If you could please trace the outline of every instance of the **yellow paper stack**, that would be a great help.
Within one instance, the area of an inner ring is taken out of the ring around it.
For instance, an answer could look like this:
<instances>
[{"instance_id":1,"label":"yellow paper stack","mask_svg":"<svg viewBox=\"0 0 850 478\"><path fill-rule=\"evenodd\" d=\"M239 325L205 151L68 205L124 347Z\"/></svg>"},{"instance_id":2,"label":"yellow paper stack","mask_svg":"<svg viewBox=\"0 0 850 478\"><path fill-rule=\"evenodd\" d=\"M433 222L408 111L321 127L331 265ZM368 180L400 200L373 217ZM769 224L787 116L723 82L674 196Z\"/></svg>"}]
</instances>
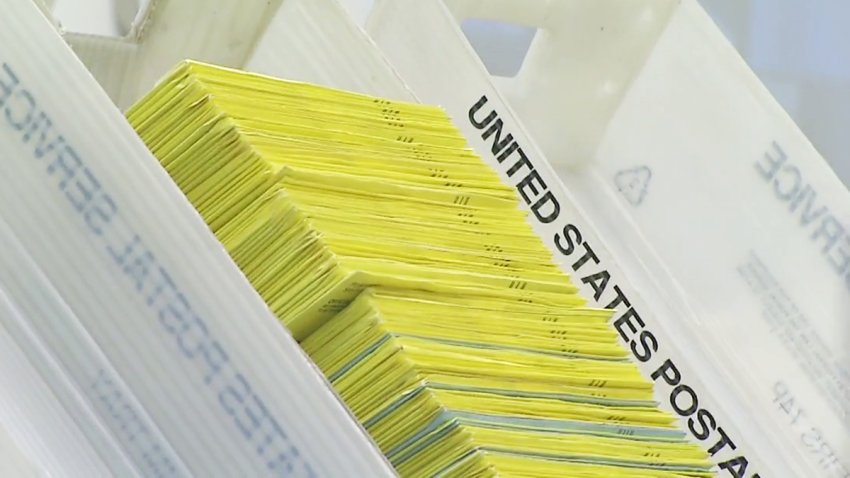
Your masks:
<instances>
[{"instance_id":1,"label":"yellow paper stack","mask_svg":"<svg viewBox=\"0 0 850 478\"><path fill-rule=\"evenodd\" d=\"M305 84L292 83L194 63L185 63L128 112L128 118L264 299L312 357L402 476L658 477L711 476L707 457L697 446L687 443L670 415L657 408L650 384L630 362L608 323L609 312L589 309L527 224L514 193L472 152L442 109L392 102Z\"/></svg>"}]
</instances>

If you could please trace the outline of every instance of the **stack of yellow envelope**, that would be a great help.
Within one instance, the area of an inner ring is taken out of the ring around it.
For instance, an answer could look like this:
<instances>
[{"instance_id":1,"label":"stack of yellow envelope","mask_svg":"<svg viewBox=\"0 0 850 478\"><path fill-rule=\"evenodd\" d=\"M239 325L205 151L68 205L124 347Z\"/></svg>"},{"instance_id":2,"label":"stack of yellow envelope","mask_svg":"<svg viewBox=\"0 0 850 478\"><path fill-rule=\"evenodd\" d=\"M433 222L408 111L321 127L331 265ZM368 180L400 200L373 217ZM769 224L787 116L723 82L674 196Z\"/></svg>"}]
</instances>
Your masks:
<instances>
[{"instance_id":1,"label":"stack of yellow envelope","mask_svg":"<svg viewBox=\"0 0 850 478\"><path fill-rule=\"evenodd\" d=\"M440 108L394 102L188 62L179 67L127 113L129 120L274 312L302 344L402 476L700 477L713 475L705 453L685 439L671 415L660 410L652 397L652 384L639 373L608 323L610 313L589 308L527 223L514 194L472 151Z\"/></svg>"}]
</instances>

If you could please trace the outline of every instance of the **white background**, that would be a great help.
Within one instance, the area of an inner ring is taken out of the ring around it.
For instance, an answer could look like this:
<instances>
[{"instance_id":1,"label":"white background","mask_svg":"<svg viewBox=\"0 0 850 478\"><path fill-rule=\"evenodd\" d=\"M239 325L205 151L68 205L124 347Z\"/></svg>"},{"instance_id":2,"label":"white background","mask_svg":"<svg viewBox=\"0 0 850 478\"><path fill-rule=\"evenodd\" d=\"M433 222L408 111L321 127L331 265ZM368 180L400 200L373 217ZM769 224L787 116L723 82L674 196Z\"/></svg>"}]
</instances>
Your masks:
<instances>
[{"instance_id":1,"label":"white background","mask_svg":"<svg viewBox=\"0 0 850 478\"><path fill-rule=\"evenodd\" d=\"M850 130L850 100L850 2L841 0L699 0L771 90L833 167L846 184L850 186ZM55 0L57 15L68 30L113 35L121 33L115 3L137 4L148 0Z\"/></svg>"}]
</instances>

